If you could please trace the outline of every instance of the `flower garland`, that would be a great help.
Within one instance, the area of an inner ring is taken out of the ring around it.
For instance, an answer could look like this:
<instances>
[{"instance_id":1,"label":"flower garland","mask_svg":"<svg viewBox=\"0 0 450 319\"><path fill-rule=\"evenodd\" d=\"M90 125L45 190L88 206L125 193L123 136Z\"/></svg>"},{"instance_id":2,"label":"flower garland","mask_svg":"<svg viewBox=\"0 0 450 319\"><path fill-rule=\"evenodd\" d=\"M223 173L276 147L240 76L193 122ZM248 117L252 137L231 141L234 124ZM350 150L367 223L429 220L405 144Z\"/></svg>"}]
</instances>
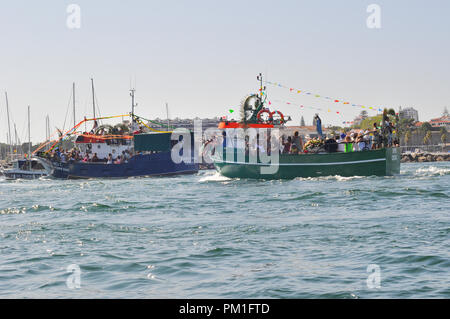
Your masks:
<instances>
[{"instance_id":1,"label":"flower garland","mask_svg":"<svg viewBox=\"0 0 450 319\"><path fill-rule=\"evenodd\" d=\"M322 139L314 138L305 143L303 150L307 153L312 153L320 151L320 150L325 144L323 140Z\"/></svg>"}]
</instances>

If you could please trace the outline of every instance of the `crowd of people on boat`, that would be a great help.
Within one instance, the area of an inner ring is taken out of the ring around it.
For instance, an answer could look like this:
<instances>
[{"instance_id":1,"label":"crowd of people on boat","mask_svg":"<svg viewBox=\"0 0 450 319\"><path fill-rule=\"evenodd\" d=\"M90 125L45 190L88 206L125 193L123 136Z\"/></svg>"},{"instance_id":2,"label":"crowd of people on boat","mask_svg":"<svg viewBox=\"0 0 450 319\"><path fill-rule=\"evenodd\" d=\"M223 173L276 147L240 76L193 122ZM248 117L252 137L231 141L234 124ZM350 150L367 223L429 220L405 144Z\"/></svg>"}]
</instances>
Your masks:
<instances>
[{"instance_id":1,"label":"crowd of people on boat","mask_svg":"<svg viewBox=\"0 0 450 319\"><path fill-rule=\"evenodd\" d=\"M93 153L86 152L85 154L81 153L78 149L74 148L70 150L66 150L57 148L47 153L46 157L51 160L56 162L67 163L73 163L77 162L88 163L118 164L127 163L133 155L130 150L124 150L121 154L117 156L113 156L110 152L106 158L99 158L97 153Z\"/></svg>"},{"instance_id":2,"label":"crowd of people on boat","mask_svg":"<svg viewBox=\"0 0 450 319\"><path fill-rule=\"evenodd\" d=\"M399 146L399 141L394 124L386 116L381 124L373 123L372 129L360 130L351 130L338 132L333 135L323 136L321 126L317 133L317 137L311 137L308 135L302 137L297 130L292 136L284 134L280 137L279 146L279 150L281 154L298 154L324 152L355 152L380 149L380 148L393 147ZM251 140L246 135L245 140L233 139L227 140L227 135L225 129L222 133L222 142L224 147L229 147L241 149L245 149L245 154L257 150L261 152L270 154L271 150L271 137L269 133L265 141L261 141L259 134ZM206 142L206 144L210 143L215 141L211 140Z\"/></svg>"},{"instance_id":3,"label":"crowd of people on boat","mask_svg":"<svg viewBox=\"0 0 450 319\"><path fill-rule=\"evenodd\" d=\"M384 128L383 128L374 123L372 129L343 131L333 136L329 136L326 138L320 136L312 138L307 135L304 140L299 136L298 132L294 132L294 136L282 136L281 141L282 149L281 154L290 154L309 153L310 149L316 146L323 147L324 150L328 152L354 152L379 149L386 147L394 147L399 146L399 141L397 137L395 128L391 122L387 121Z\"/></svg>"}]
</instances>

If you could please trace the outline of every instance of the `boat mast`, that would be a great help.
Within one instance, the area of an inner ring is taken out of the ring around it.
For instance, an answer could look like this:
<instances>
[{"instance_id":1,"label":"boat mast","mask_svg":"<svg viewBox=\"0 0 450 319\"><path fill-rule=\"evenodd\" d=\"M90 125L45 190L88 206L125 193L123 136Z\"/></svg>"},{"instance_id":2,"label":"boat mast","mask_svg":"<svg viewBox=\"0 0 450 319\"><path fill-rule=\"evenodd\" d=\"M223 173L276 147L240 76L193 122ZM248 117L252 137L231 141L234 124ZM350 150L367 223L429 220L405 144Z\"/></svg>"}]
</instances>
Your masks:
<instances>
[{"instance_id":1,"label":"boat mast","mask_svg":"<svg viewBox=\"0 0 450 319\"><path fill-rule=\"evenodd\" d=\"M136 105L135 102L135 89L131 89L130 92L131 92L130 95L132 99L132 113L131 111L132 119L132 123L135 123L134 110Z\"/></svg>"},{"instance_id":2,"label":"boat mast","mask_svg":"<svg viewBox=\"0 0 450 319\"><path fill-rule=\"evenodd\" d=\"M262 98L264 93L263 92L263 77L261 72L257 78L258 81L259 79L260 83L260 94L262 100Z\"/></svg>"},{"instance_id":3,"label":"boat mast","mask_svg":"<svg viewBox=\"0 0 450 319\"><path fill-rule=\"evenodd\" d=\"M49 143L50 141L50 128L49 115L47 115L46 120L46 134L47 138L46 139ZM51 145L47 145L47 150L49 150L50 146Z\"/></svg>"},{"instance_id":4,"label":"boat mast","mask_svg":"<svg viewBox=\"0 0 450 319\"><path fill-rule=\"evenodd\" d=\"M28 106L28 141L29 145L28 154L28 160L32 161L31 160L31 148L32 148L31 144L31 140L30 125L30 106Z\"/></svg>"},{"instance_id":5,"label":"boat mast","mask_svg":"<svg viewBox=\"0 0 450 319\"><path fill-rule=\"evenodd\" d=\"M75 127L77 123L76 124L76 119L75 104L75 83L73 83L73 95L72 93L73 97L73 119L74 127Z\"/></svg>"},{"instance_id":6,"label":"boat mast","mask_svg":"<svg viewBox=\"0 0 450 319\"><path fill-rule=\"evenodd\" d=\"M14 148L15 154L16 154L20 153L18 151L18 137L17 132L16 125L14 122L14 135L15 133L14 138L15 136L14 143Z\"/></svg>"},{"instance_id":7,"label":"boat mast","mask_svg":"<svg viewBox=\"0 0 450 319\"><path fill-rule=\"evenodd\" d=\"M96 118L95 103L95 96L94 81L92 77L91 79L92 92L93 106L93 116L94 120Z\"/></svg>"},{"instance_id":8,"label":"boat mast","mask_svg":"<svg viewBox=\"0 0 450 319\"><path fill-rule=\"evenodd\" d=\"M166 103L166 107L167 119L167 130L169 130L170 122L169 116L169 112L168 103Z\"/></svg>"},{"instance_id":9,"label":"boat mast","mask_svg":"<svg viewBox=\"0 0 450 319\"><path fill-rule=\"evenodd\" d=\"M48 114L45 118L45 124L46 140L44 141L48 142L49 141L48 132L48 124L47 120L48 118Z\"/></svg>"},{"instance_id":10,"label":"boat mast","mask_svg":"<svg viewBox=\"0 0 450 319\"><path fill-rule=\"evenodd\" d=\"M7 92L5 92L6 102L7 111L8 129L8 133L9 141L8 141L10 152L10 156L12 156L12 143L11 132L10 123L9 110L9 106Z\"/></svg>"}]
</instances>

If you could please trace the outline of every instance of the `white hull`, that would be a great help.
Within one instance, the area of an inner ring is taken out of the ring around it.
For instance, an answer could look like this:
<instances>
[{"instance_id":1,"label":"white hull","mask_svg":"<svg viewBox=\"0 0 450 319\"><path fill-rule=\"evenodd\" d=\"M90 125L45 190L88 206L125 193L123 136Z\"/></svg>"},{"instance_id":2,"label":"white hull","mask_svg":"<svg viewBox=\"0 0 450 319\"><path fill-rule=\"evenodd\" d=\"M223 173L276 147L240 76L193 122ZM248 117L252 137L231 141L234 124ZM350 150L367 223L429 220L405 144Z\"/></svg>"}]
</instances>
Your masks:
<instances>
[{"instance_id":1,"label":"white hull","mask_svg":"<svg viewBox=\"0 0 450 319\"><path fill-rule=\"evenodd\" d=\"M24 179L28 179L32 180L34 179L38 179L44 176L47 176L47 172L44 170L32 170L34 171L15 169L10 169L8 170L3 170L3 172L2 172L7 180Z\"/></svg>"}]
</instances>

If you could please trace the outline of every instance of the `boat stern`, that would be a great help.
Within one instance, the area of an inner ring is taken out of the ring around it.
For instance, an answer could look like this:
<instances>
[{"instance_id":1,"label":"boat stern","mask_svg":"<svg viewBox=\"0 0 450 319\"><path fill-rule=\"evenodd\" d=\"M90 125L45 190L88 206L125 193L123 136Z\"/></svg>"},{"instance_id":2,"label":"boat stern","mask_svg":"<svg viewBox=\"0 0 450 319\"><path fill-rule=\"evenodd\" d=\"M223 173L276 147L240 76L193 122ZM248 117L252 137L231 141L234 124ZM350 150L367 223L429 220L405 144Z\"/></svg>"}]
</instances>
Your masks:
<instances>
[{"instance_id":1,"label":"boat stern","mask_svg":"<svg viewBox=\"0 0 450 319\"><path fill-rule=\"evenodd\" d=\"M399 147L395 147L391 148L386 148L386 175L389 176L400 174L401 153L401 151Z\"/></svg>"}]
</instances>

